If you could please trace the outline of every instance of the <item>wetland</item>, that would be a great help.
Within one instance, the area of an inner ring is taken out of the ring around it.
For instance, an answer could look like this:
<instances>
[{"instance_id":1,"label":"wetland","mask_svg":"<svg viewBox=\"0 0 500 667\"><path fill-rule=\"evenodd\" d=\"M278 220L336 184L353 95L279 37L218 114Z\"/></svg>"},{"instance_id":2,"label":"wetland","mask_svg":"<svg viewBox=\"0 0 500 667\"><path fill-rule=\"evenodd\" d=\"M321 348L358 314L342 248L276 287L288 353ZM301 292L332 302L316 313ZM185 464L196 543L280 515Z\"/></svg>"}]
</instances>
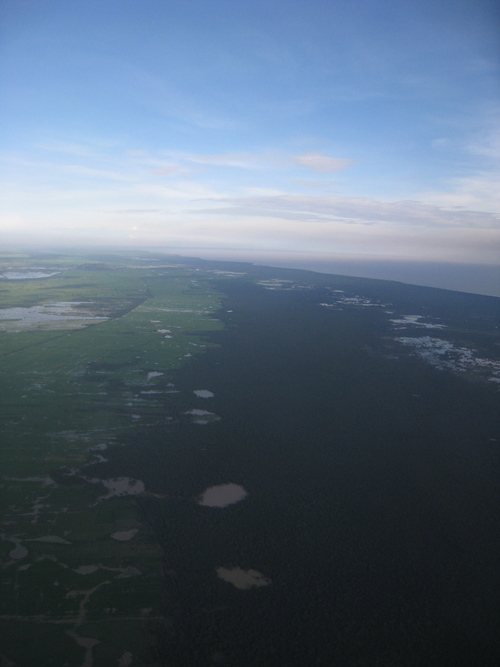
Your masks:
<instances>
[{"instance_id":1,"label":"wetland","mask_svg":"<svg viewBox=\"0 0 500 667\"><path fill-rule=\"evenodd\" d=\"M143 253L118 253L52 256L41 265L36 253L2 254L0 267L1 453L1 659L5 664L98 667L120 664L160 666L354 664L497 664L499 530L497 519L499 456L499 299L397 283ZM11 279L30 272L31 279Z\"/></svg>"}]
</instances>

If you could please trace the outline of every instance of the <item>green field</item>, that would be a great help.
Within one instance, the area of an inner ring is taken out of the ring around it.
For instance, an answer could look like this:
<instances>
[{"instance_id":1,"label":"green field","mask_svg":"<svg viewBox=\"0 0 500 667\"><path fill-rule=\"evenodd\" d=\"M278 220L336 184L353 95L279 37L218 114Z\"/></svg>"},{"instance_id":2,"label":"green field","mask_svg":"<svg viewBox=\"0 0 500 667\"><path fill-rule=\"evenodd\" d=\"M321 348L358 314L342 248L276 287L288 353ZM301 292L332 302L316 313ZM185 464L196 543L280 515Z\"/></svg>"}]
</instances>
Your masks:
<instances>
[{"instance_id":1,"label":"green field","mask_svg":"<svg viewBox=\"0 0 500 667\"><path fill-rule=\"evenodd\" d=\"M149 493L135 478L103 482L92 471L123 438L137 438L138 448L144 430L172 419L172 371L204 351L203 334L222 326L211 316L219 307L219 296L210 283L211 274L181 264L122 257L37 256L5 254L0 258L0 272L7 276L0 283L0 305L10 317L0 321L2 464L1 503L3 511L0 547L2 562L1 620L4 658L24 665L39 664L40 642L54 647L47 665L80 665L90 653L99 665L117 664L126 653L148 655L152 626L163 623L160 606L162 585L160 549L138 514L136 495ZM47 304L58 304L56 320L40 320L36 313ZM99 323L68 319L89 308ZM56 275L27 279L9 278L26 271Z\"/></svg>"}]
</instances>

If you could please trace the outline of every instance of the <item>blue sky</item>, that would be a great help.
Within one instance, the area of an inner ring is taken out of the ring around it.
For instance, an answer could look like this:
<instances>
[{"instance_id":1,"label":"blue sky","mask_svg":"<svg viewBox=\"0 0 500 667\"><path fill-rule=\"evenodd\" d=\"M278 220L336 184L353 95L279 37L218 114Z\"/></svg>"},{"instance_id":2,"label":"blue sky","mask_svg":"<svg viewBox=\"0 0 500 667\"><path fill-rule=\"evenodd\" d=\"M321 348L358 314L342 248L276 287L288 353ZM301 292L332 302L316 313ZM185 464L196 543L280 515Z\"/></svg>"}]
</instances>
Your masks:
<instances>
[{"instance_id":1,"label":"blue sky","mask_svg":"<svg viewBox=\"0 0 500 667\"><path fill-rule=\"evenodd\" d=\"M2 123L0 153L2 193L1 230L5 243L26 239L44 244L73 242L179 249L185 253L267 260L288 258L363 258L374 260L495 264L499 258L500 173L500 7L491 0L307 0L98 0L2 0L0 7L1 42L0 63Z\"/></svg>"}]
</instances>

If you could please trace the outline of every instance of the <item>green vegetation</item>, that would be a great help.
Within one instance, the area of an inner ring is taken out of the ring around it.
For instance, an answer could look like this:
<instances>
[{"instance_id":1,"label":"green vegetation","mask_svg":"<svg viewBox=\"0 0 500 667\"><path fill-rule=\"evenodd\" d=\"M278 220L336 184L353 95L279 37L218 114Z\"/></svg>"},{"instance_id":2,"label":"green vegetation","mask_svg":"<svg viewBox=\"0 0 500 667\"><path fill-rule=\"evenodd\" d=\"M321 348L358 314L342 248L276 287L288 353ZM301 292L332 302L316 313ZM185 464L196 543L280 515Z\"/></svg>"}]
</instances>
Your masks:
<instances>
[{"instance_id":1,"label":"green vegetation","mask_svg":"<svg viewBox=\"0 0 500 667\"><path fill-rule=\"evenodd\" d=\"M29 667L40 664L58 667L261 665L348 665L497 664L497 567L500 544L497 521L499 394L498 299L347 277L145 255L3 257L3 272L59 272L47 278L1 279L0 352L2 393L1 566L0 630L4 638L0 662ZM207 488L225 484L242 485L247 496L225 507L205 506L198 501ZM267 585L243 589L217 575L221 568L259 572Z\"/></svg>"},{"instance_id":2,"label":"green vegetation","mask_svg":"<svg viewBox=\"0 0 500 667\"><path fill-rule=\"evenodd\" d=\"M219 308L219 295L209 282L210 274L177 263L145 262L142 258L8 255L1 255L0 274L35 272L57 275L28 279L2 279L0 301L1 308L32 308L48 304L73 303L71 314L80 307L90 308L95 316L107 318L89 326L65 318L66 306L57 322L35 320L18 331L0 324L0 345L2 400L2 497L3 521L1 532L2 581L1 618L4 657L18 664L40 664L40 642L55 647L47 664L81 665L86 652L85 638L96 638L95 664L114 665L126 650L134 654L148 646L148 625L161 615L161 552L147 525L143 525L134 495L112 495L116 488L104 486L99 470L112 448L119 446L123 437L141 442L145 429L171 418L172 371L204 351L203 335L222 326L210 315ZM129 539L114 539L112 535L134 530L138 531Z\"/></svg>"}]
</instances>

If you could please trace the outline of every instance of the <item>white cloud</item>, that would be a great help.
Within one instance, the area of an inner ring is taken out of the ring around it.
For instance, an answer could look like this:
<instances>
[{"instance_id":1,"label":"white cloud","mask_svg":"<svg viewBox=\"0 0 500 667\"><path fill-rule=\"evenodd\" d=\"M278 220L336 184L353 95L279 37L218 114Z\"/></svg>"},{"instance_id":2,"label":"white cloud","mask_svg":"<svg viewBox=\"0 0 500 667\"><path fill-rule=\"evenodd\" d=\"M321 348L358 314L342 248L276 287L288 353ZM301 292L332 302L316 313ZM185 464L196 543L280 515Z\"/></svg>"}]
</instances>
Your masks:
<instances>
[{"instance_id":1,"label":"white cloud","mask_svg":"<svg viewBox=\"0 0 500 667\"><path fill-rule=\"evenodd\" d=\"M159 213L162 211L159 209L140 209L131 208L127 209L120 209L116 211L116 213L125 214L138 214L138 215L155 213Z\"/></svg>"},{"instance_id":2,"label":"white cloud","mask_svg":"<svg viewBox=\"0 0 500 667\"><path fill-rule=\"evenodd\" d=\"M110 150L89 161L76 145L60 146L64 154L59 164L52 153L51 162L31 157L4 155L11 182L3 186L5 218L3 227L6 234L65 241L85 239L103 243L120 243L131 235L135 244L150 247L180 246L195 253L199 247L256 252L342 253L429 260L495 262L499 218L493 211L500 212L499 181L488 171L454 181L446 192L415 193L405 201L381 201L376 195L370 198L314 193L308 188L319 183L333 187L335 182L322 177L291 186L291 180L298 174L293 164L323 175L346 167L353 162L313 152L292 156L278 151L258 152L254 154L233 152L210 154L167 151Z\"/></svg>"},{"instance_id":3,"label":"white cloud","mask_svg":"<svg viewBox=\"0 0 500 667\"><path fill-rule=\"evenodd\" d=\"M262 159L256 155L244 153L210 154L199 154L175 152L166 152L165 154L175 161L207 166L230 167L234 167L246 169L253 169L262 166Z\"/></svg>"},{"instance_id":4,"label":"white cloud","mask_svg":"<svg viewBox=\"0 0 500 667\"><path fill-rule=\"evenodd\" d=\"M291 195L233 198L223 198L214 201L230 205L225 208L205 209L204 213L244 216L260 216L299 220L303 222L321 222L326 223L339 220L345 223L369 225L378 224L388 224L400 226L483 228L496 228L500 220L491 213L469 210L447 210L436 205L425 204L415 201L404 201L389 203L368 199L330 196L326 197Z\"/></svg>"},{"instance_id":5,"label":"white cloud","mask_svg":"<svg viewBox=\"0 0 500 667\"><path fill-rule=\"evenodd\" d=\"M168 166L163 166L152 170L152 173L157 175L164 176L171 176L180 172L181 168L177 166L171 165L166 165ZM188 174L184 173L184 177Z\"/></svg>"},{"instance_id":6,"label":"white cloud","mask_svg":"<svg viewBox=\"0 0 500 667\"><path fill-rule=\"evenodd\" d=\"M0 155L0 160L6 164L6 170L12 178L19 172L21 178L29 188L36 180L58 179L64 174L73 175L79 178L84 177L94 178L97 182L101 179L107 179L115 181L128 181L131 177L121 167L119 163L113 163L113 169L99 168L96 167L97 162L93 162L91 167L80 164L73 164L50 162L22 157L15 155Z\"/></svg>"},{"instance_id":7,"label":"white cloud","mask_svg":"<svg viewBox=\"0 0 500 667\"><path fill-rule=\"evenodd\" d=\"M305 167L317 173L332 173L340 171L354 164L354 160L327 156L317 152L312 152L294 156L290 158L290 161L295 164Z\"/></svg>"},{"instance_id":8,"label":"white cloud","mask_svg":"<svg viewBox=\"0 0 500 667\"><path fill-rule=\"evenodd\" d=\"M80 165L51 165L53 168L77 175L78 177L101 178L119 181L127 181L131 179L127 176L122 173L124 172L97 169Z\"/></svg>"},{"instance_id":9,"label":"white cloud","mask_svg":"<svg viewBox=\"0 0 500 667\"><path fill-rule=\"evenodd\" d=\"M422 199L432 205L445 208L472 209L484 212L480 215L490 215L497 226L500 221L500 173L484 172L465 177L455 179L450 183L449 191L433 191L420 194Z\"/></svg>"},{"instance_id":10,"label":"white cloud","mask_svg":"<svg viewBox=\"0 0 500 667\"><path fill-rule=\"evenodd\" d=\"M97 154L94 149L82 144L68 143L57 141L48 141L37 144L36 147L42 150L69 155L81 157L95 157Z\"/></svg>"}]
</instances>

